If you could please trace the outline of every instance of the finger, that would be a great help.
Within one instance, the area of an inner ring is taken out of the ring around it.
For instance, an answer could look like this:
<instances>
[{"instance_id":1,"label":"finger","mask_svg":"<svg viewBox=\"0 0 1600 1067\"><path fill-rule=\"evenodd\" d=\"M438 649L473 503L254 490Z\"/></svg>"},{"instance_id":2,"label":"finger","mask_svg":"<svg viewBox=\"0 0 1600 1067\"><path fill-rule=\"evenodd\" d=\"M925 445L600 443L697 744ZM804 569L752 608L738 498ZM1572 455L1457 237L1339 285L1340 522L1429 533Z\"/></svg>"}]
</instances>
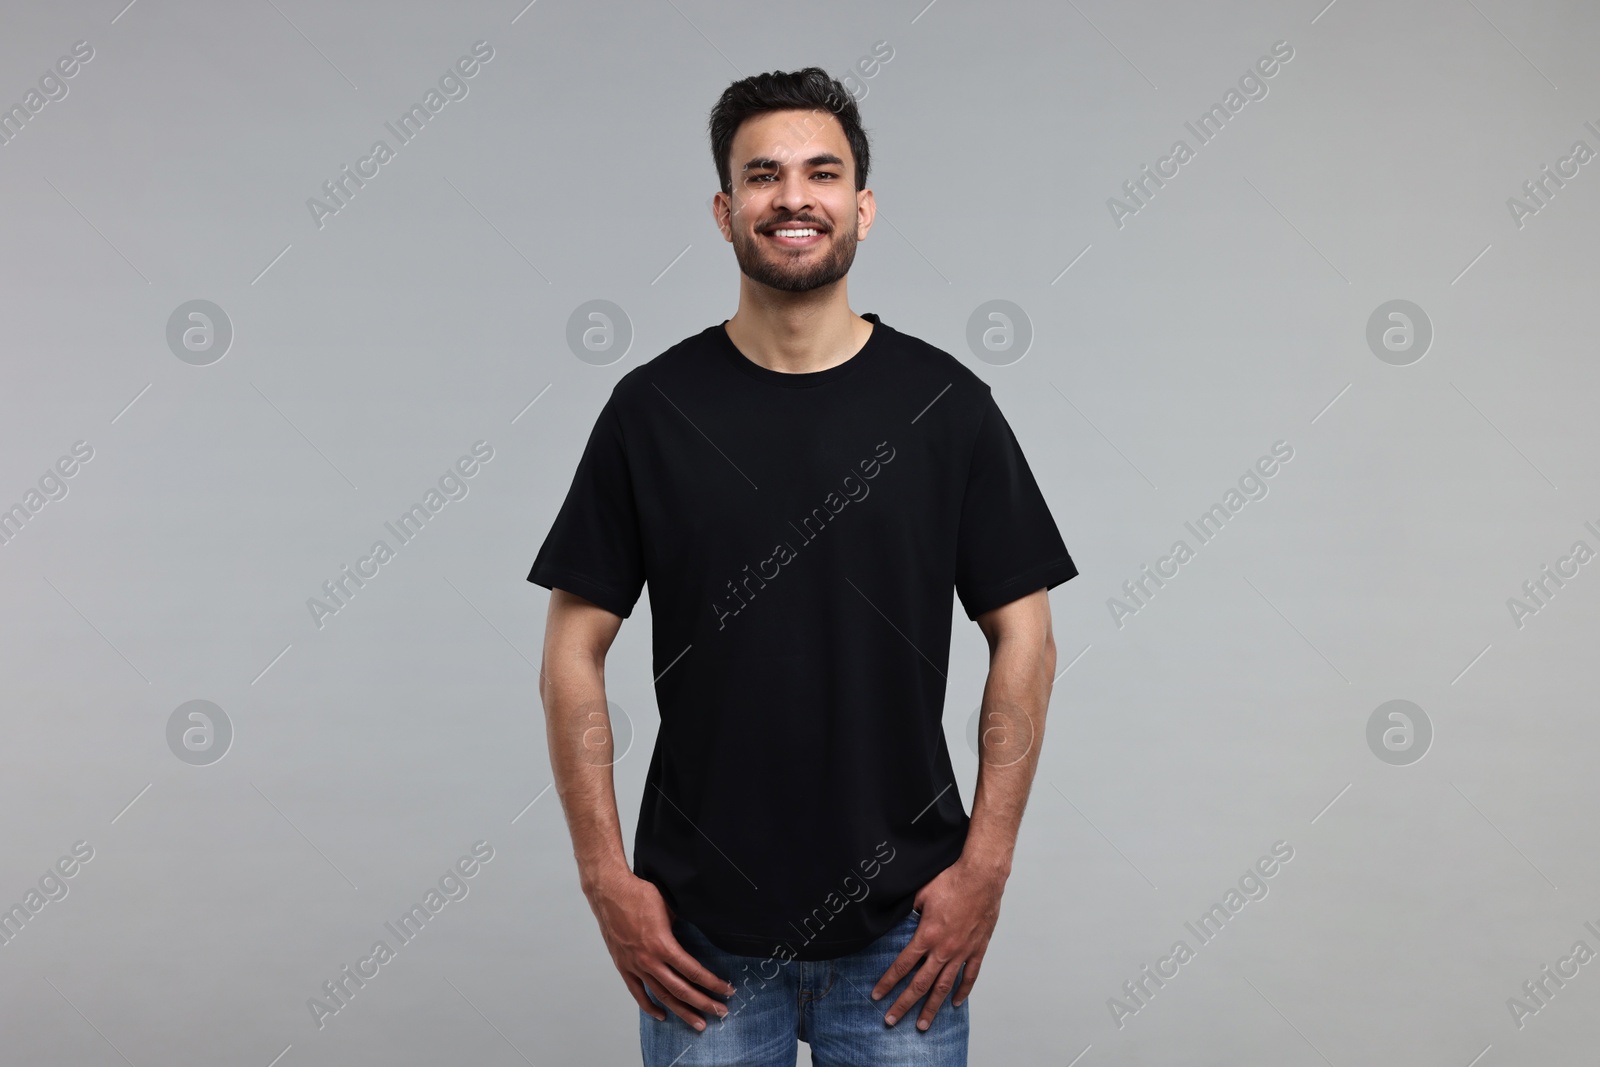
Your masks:
<instances>
[{"instance_id":1,"label":"finger","mask_svg":"<svg viewBox=\"0 0 1600 1067\"><path fill-rule=\"evenodd\" d=\"M665 963L661 963L651 971L652 977L656 979L658 987L663 986L676 998L687 1006L723 1018L729 1010L720 1002L713 999L704 992L690 983Z\"/></svg>"},{"instance_id":2,"label":"finger","mask_svg":"<svg viewBox=\"0 0 1600 1067\"><path fill-rule=\"evenodd\" d=\"M697 1031L703 1031L706 1025L704 1019L686 1006L683 1002L666 990L658 979L648 978L643 980L650 991L659 1001Z\"/></svg>"},{"instance_id":3,"label":"finger","mask_svg":"<svg viewBox=\"0 0 1600 1067\"><path fill-rule=\"evenodd\" d=\"M961 982L952 1000L952 1006L958 1006L963 1003L970 993L977 979L983 958L981 954L970 958L966 961Z\"/></svg>"},{"instance_id":4,"label":"finger","mask_svg":"<svg viewBox=\"0 0 1600 1067\"><path fill-rule=\"evenodd\" d=\"M930 953L926 961L886 1014L885 1021L891 1026L901 1019L928 990L949 961Z\"/></svg>"},{"instance_id":5,"label":"finger","mask_svg":"<svg viewBox=\"0 0 1600 1067\"><path fill-rule=\"evenodd\" d=\"M667 963L688 979L707 990L730 995L735 992L735 987L728 981L717 976L686 950L682 946L678 941L669 934L670 944L664 955Z\"/></svg>"},{"instance_id":6,"label":"finger","mask_svg":"<svg viewBox=\"0 0 1600 1067\"><path fill-rule=\"evenodd\" d=\"M961 960L951 960L944 968L934 983L927 997L917 1024L918 1030L926 1030L930 1028L934 1018L955 984L957 973L961 966Z\"/></svg>"},{"instance_id":7,"label":"finger","mask_svg":"<svg viewBox=\"0 0 1600 1067\"><path fill-rule=\"evenodd\" d=\"M630 974L624 974L623 978L630 992L644 1012L659 1021L664 1021L666 1017L666 1012L650 1000L643 983L637 976Z\"/></svg>"},{"instance_id":8,"label":"finger","mask_svg":"<svg viewBox=\"0 0 1600 1067\"><path fill-rule=\"evenodd\" d=\"M898 955L872 989L871 998L876 1001L880 999L893 989L900 981L917 963L925 953L924 945L919 940L918 935L914 934L910 942Z\"/></svg>"}]
</instances>

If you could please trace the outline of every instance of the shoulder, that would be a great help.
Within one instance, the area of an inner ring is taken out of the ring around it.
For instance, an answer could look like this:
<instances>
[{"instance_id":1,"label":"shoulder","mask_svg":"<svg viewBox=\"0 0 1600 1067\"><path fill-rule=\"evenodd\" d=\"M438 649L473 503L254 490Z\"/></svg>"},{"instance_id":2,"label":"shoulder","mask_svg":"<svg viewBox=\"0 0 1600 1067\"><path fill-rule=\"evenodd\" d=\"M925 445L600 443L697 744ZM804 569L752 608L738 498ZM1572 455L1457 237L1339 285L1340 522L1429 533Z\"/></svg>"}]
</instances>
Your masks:
<instances>
[{"instance_id":1,"label":"shoulder","mask_svg":"<svg viewBox=\"0 0 1600 1067\"><path fill-rule=\"evenodd\" d=\"M947 351L916 336L894 328L880 321L876 328L887 329L884 364L889 373L903 382L910 392L924 397L954 414L956 422L974 429L993 402L989 384L963 362Z\"/></svg>"},{"instance_id":2,"label":"shoulder","mask_svg":"<svg viewBox=\"0 0 1600 1067\"><path fill-rule=\"evenodd\" d=\"M657 355L624 373L613 387L611 404L620 412L635 409L638 403L654 394L656 382L680 381L687 375L692 376L702 371L708 357L714 355L712 330L721 328L721 323L684 338Z\"/></svg>"},{"instance_id":3,"label":"shoulder","mask_svg":"<svg viewBox=\"0 0 1600 1067\"><path fill-rule=\"evenodd\" d=\"M941 376L965 393L986 394L990 387L978 375L951 353L917 336L895 328L879 321L878 327L886 330L887 350L893 353L905 370L936 378Z\"/></svg>"}]
</instances>

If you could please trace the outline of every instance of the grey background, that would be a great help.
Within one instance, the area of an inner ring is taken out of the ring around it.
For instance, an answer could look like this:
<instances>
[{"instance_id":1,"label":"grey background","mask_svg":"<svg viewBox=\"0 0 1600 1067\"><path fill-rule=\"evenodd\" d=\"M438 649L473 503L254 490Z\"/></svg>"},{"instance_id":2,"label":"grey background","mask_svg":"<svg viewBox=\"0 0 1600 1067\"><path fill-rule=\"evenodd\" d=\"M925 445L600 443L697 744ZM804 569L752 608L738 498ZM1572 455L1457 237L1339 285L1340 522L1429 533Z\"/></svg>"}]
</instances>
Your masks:
<instances>
[{"instance_id":1,"label":"grey background","mask_svg":"<svg viewBox=\"0 0 1600 1067\"><path fill-rule=\"evenodd\" d=\"M611 965L581 892L549 770L535 678L548 593L524 581L601 403L624 372L735 310L737 270L705 207L716 183L703 130L709 106L734 77L816 63L842 76L880 40L895 53L862 87L881 218L852 270L851 305L954 353L990 382L1030 459L1082 574L1051 593L1062 673L999 927L972 1002L974 1064L1545 1064L1589 1062L1600 1038L1600 963L1590 963L1519 1029L1505 1002L1600 922L1594 813L1596 565L1588 565L1520 629L1505 602L1599 521L1592 319L1599 164L1590 164L1520 229L1505 202L1600 122L1594 6L1551 1L970 4L961 0L767 6L683 0L408 5L117 1L4 6L0 102L13 104L79 39L96 54L0 153L4 375L0 403L0 505L10 507L79 439L95 455L0 553L5 744L0 747L0 904L13 904L79 839L96 853L0 954L7 1064L637 1063L637 1010ZM496 450L469 488L320 630L304 604L479 439ZM320 1031L305 1004L479 839L496 850L469 888ZM1279 39L1296 51L1257 99L1120 230L1105 205ZM305 204L480 39L495 57L337 216L316 227ZM1279 439L1295 457L1139 614L1117 628L1106 605ZM1106 1005L1280 839L1296 850L1269 887L1120 1029ZM617 781L628 847L655 728L645 597L613 647L607 687L638 733ZM968 806L977 763L964 738L987 664L982 636L958 611L945 724ZM967 316L991 298L1022 306L1035 334L1025 359L994 367L965 347ZM624 359L595 367L566 348L567 316L593 298L624 307L635 335ZM1420 362L1392 367L1366 346L1367 317L1392 298L1424 308L1435 338ZM194 367L166 346L168 315L193 298L223 307L235 334L224 359ZM1435 731L1425 759L1395 767L1367 747L1367 719L1388 699L1415 701ZM195 767L167 747L168 717L198 698L223 708L235 733L224 759Z\"/></svg>"}]
</instances>

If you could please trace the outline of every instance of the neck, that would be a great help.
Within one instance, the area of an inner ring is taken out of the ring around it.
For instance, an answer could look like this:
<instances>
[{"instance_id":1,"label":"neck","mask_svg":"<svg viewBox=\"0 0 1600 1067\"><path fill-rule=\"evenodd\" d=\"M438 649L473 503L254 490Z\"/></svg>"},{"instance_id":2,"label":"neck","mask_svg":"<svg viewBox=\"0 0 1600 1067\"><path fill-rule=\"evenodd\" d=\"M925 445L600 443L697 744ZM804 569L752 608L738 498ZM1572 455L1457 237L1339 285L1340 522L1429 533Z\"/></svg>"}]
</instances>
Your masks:
<instances>
[{"instance_id":1,"label":"neck","mask_svg":"<svg viewBox=\"0 0 1600 1067\"><path fill-rule=\"evenodd\" d=\"M730 339L745 357L763 367L783 373L808 373L827 369L847 361L862 348L874 327L849 308L845 279L809 292L795 293L776 290L743 277L739 308L725 326Z\"/></svg>"}]
</instances>

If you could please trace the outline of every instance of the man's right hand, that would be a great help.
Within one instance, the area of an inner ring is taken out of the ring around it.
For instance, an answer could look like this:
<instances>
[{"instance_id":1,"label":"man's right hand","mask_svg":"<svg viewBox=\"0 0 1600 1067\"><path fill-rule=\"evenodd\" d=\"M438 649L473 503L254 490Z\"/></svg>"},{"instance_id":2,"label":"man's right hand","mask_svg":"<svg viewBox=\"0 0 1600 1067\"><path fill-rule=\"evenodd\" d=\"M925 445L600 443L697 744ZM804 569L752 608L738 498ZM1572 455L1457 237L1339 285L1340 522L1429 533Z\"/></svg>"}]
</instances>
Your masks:
<instances>
[{"instance_id":1,"label":"man's right hand","mask_svg":"<svg viewBox=\"0 0 1600 1067\"><path fill-rule=\"evenodd\" d=\"M727 1007L702 990L731 995L736 991L731 984L713 974L683 948L671 932L672 914L656 885L625 870L598 881L587 895L614 963L641 1009L660 1021L667 1016L650 1000L646 990L697 1030L705 1030L705 1019L693 1009L726 1017Z\"/></svg>"}]
</instances>

